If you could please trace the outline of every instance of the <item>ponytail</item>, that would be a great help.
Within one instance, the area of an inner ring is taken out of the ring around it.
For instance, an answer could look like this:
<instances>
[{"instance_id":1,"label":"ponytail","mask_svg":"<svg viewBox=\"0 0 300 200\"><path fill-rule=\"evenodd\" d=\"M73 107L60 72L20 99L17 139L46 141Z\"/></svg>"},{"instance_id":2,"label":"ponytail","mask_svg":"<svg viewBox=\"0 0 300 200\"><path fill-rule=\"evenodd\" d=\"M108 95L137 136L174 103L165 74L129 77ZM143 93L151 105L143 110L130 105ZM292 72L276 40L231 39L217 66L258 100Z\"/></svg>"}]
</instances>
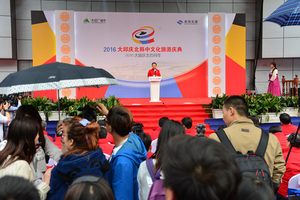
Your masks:
<instances>
[{"instance_id":1,"label":"ponytail","mask_svg":"<svg viewBox=\"0 0 300 200\"><path fill-rule=\"evenodd\" d=\"M68 140L73 139L74 143L73 149L72 149L64 155L79 153L79 155L81 155L86 153L89 151L95 151L99 149L99 145L98 144L100 127L98 123L94 122L91 122L86 119L76 116L70 121L70 124L68 130Z\"/></svg>"}]
</instances>

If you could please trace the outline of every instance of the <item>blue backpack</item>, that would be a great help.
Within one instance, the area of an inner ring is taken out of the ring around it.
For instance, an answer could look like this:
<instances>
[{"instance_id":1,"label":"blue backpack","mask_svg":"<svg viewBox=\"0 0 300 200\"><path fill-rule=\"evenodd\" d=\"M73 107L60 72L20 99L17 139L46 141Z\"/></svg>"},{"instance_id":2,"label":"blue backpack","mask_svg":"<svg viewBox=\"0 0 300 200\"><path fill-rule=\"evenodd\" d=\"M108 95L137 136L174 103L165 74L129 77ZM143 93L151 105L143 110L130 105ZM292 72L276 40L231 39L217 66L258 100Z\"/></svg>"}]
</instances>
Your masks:
<instances>
[{"instance_id":1,"label":"blue backpack","mask_svg":"<svg viewBox=\"0 0 300 200\"><path fill-rule=\"evenodd\" d=\"M148 196L148 200L165 200L165 191L163 186L164 180L162 179L160 179L160 169L155 173L154 174L154 169L153 160L151 159L147 159L146 161L146 165L153 182Z\"/></svg>"}]
</instances>

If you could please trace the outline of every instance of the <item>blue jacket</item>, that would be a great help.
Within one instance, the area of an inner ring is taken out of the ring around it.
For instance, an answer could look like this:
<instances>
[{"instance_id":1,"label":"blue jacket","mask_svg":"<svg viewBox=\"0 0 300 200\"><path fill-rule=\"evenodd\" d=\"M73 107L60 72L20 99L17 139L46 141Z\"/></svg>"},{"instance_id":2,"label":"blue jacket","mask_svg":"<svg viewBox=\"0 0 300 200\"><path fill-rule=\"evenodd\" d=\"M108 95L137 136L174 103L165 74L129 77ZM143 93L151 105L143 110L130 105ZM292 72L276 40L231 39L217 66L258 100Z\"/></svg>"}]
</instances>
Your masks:
<instances>
[{"instance_id":1,"label":"blue jacket","mask_svg":"<svg viewBox=\"0 0 300 200\"><path fill-rule=\"evenodd\" d=\"M111 167L109 173L109 182L113 190L116 200L138 200L138 187L137 176L138 170L140 163L147 159L147 152L143 143L141 139L136 135L130 133L128 140L124 144L119 150L116 155L112 155L110 163Z\"/></svg>"},{"instance_id":2,"label":"blue jacket","mask_svg":"<svg viewBox=\"0 0 300 200\"><path fill-rule=\"evenodd\" d=\"M51 188L47 196L47 199L52 200L50 199L57 200L63 200L66 192L76 178L85 175L94 175L94 176L107 178L108 173L103 173L105 167L109 166L104 154L103 153L101 147L96 151L91 151L83 155L72 154L65 156L61 156L57 166L52 169L51 173L50 186ZM106 164L102 164L106 161Z\"/></svg>"}]
</instances>

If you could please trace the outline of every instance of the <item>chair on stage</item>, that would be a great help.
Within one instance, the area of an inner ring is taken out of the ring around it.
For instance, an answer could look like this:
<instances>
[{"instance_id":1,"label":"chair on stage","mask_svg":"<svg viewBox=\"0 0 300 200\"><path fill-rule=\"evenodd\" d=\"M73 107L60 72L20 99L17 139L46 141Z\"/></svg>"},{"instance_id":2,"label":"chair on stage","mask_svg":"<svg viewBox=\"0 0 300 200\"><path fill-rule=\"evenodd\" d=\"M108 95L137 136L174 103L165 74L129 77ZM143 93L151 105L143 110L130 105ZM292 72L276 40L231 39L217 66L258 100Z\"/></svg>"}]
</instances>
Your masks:
<instances>
[{"instance_id":1,"label":"chair on stage","mask_svg":"<svg viewBox=\"0 0 300 200\"><path fill-rule=\"evenodd\" d=\"M288 199L291 200L300 200L300 174L298 174L294 176L289 180L288 187Z\"/></svg>"}]
</instances>

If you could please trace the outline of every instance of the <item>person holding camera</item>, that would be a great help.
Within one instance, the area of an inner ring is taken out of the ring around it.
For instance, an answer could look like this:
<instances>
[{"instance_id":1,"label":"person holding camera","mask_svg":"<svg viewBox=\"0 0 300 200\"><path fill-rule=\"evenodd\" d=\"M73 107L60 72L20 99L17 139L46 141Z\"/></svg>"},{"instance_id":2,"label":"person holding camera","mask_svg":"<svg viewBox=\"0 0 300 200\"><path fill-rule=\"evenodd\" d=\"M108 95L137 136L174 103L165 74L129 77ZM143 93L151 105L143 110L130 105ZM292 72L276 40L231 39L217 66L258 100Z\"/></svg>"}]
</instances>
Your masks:
<instances>
[{"instance_id":1,"label":"person holding camera","mask_svg":"<svg viewBox=\"0 0 300 200\"><path fill-rule=\"evenodd\" d=\"M11 120L11 121L15 118L15 114L18 109L22 104L21 103L22 95L18 95L17 97L13 96L10 101L4 101L10 103L10 105L8 109L7 110L10 116ZM3 129L4 131L4 139L7 136L8 130L10 123L9 121L8 123L4 123Z\"/></svg>"},{"instance_id":2,"label":"person holding camera","mask_svg":"<svg viewBox=\"0 0 300 200\"><path fill-rule=\"evenodd\" d=\"M10 107L10 103L6 102L5 103L1 97L0 99L0 111L1 109L0 118L0 141L3 141L4 136L4 132L3 127L4 123L9 123L11 120L10 113L9 115L8 108Z\"/></svg>"}]
</instances>

